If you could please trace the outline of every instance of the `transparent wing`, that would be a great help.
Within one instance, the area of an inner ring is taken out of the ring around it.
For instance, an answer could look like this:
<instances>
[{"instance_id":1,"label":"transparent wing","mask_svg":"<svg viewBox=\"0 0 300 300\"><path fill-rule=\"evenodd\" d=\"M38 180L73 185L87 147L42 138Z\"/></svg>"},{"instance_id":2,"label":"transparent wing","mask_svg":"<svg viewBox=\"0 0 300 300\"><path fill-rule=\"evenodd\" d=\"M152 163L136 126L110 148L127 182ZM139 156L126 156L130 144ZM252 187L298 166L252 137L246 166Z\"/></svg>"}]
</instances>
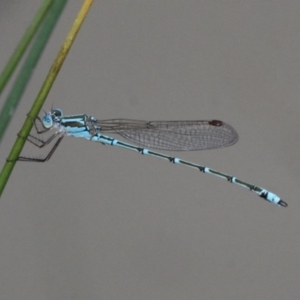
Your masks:
<instances>
[{"instance_id":1,"label":"transparent wing","mask_svg":"<svg viewBox=\"0 0 300 300\"><path fill-rule=\"evenodd\" d=\"M144 121L124 119L113 119L111 120L97 120L96 123L100 128L101 132L115 132L127 140L137 145L144 147L156 149L176 151L185 151L211 149L225 147L232 145L238 141L238 135L235 129L225 122L217 120L174 121Z\"/></svg>"}]
</instances>

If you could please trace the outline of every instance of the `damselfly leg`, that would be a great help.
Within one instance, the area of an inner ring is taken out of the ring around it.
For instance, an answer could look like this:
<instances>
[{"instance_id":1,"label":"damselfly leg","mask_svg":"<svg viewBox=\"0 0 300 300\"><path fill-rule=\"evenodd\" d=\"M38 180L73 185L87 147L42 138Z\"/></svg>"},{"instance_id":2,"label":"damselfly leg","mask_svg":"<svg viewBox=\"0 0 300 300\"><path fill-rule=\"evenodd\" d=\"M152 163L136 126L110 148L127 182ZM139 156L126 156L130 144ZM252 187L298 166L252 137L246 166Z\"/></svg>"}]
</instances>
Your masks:
<instances>
[{"instance_id":1,"label":"damselfly leg","mask_svg":"<svg viewBox=\"0 0 300 300\"><path fill-rule=\"evenodd\" d=\"M38 162L45 162L49 160L52 156L55 151L62 140L64 136L65 135L61 135L55 143L54 145L49 152L44 158L37 158L20 156L17 160L19 161ZM38 147L41 148L49 144L59 133L55 133L41 146L39 146L28 139L27 140Z\"/></svg>"},{"instance_id":2,"label":"damselfly leg","mask_svg":"<svg viewBox=\"0 0 300 300\"><path fill-rule=\"evenodd\" d=\"M50 128L46 128L43 124L42 120L39 117L35 120L28 116L29 118L33 123L35 130L38 135L39 136L35 136L31 134L27 137L27 141L34 145L40 149L50 144L55 138L61 134L62 134L55 143L47 155L43 158L37 158L31 157L21 156L16 160L18 161L39 162L45 162L49 160L57 148L64 136L61 132L58 131L53 134L45 140L39 137L40 136L50 130ZM42 127L42 129L39 128L40 124Z\"/></svg>"}]
</instances>

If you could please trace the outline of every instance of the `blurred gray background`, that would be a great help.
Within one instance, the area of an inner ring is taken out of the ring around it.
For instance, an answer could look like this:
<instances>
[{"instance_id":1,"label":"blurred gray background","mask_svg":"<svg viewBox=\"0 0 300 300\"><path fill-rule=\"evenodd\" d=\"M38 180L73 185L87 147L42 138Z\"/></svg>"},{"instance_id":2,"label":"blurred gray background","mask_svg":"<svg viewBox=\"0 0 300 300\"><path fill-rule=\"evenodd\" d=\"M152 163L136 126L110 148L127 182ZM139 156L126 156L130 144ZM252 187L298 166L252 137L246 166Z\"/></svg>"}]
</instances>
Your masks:
<instances>
[{"instance_id":1,"label":"blurred gray background","mask_svg":"<svg viewBox=\"0 0 300 300\"><path fill-rule=\"evenodd\" d=\"M300 137L299 125L300 101L300 38L300 1L159 1L125 0L120 1L95 1L47 99L44 110L59 107L67 114L84 113L91 114L100 119L129 118L151 120L220 119L231 124L239 133L240 141L232 147L210 151L169 153L190 161L203 164L266 188L280 195L290 205L286 210L269 204L250 192L219 179L182 166L176 166L155 158L142 156L130 151L67 137L47 164L17 163L0 202L0 299L245 299L300 299L300 244L299 159ZM76 0L69 2L52 36L0 148L0 165L3 165L36 95L82 3ZM42 2L37 0L23 1L15 0L0 4L0 69L2 69ZM38 156L42 154L31 145L26 145L22 155ZM10 88L1 95L1 105Z\"/></svg>"}]
</instances>

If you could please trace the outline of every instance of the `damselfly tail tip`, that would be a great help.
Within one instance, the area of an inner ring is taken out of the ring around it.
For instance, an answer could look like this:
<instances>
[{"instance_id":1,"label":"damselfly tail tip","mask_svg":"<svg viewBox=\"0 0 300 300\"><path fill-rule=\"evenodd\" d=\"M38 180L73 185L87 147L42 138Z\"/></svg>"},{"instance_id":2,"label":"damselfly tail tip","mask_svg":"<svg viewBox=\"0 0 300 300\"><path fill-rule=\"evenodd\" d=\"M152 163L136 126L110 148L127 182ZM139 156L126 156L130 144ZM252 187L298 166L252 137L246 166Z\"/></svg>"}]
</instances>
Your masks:
<instances>
[{"instance_id":1,"label":"damselfly tail tip","mask_svg":"<svg viewBox=\"0 0 300 300\"><path fill-rule=\"evenodd\" d=\"M281 199L278 203L279 206L284 207L288 207L288 204L282 200Z\"/></svg>"}]
</instances>

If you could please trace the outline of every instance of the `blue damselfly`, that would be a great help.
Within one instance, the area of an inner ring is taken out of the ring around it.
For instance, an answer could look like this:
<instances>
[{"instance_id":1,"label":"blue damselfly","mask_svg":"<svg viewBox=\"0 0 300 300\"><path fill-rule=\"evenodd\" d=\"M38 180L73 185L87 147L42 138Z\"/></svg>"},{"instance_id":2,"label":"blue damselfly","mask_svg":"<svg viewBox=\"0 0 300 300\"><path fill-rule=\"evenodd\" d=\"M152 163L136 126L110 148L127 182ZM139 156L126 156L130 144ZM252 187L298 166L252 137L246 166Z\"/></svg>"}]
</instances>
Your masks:
<instances>
[{"instance_id":1,"label":"blue damselfly","mask_svg":"<svg viewBox=\"0 0 300 300\"><path fill-rule=\"evenodd\" d=\"M287 207L287 203L282 200L279 196L265 189L238 179L232 176L201 165L189 162L179 158L149 150L143 147L157 149L175 151L185 151L211 149L225 147L235 144L238 140L238 135L234 128L222 121L216 120L176 121L146 121L123 119L99 120L91 116L83 114L64 116L61 110L56 108L45 114L42 119L38 118L34 122L35 127L38 134L42 134L52 129L56 131L46 140L30 135L27 140L39 148L42 148L49 144L57 137L57 140L46 157L42 158L19 157L19 161L25 161L44 162L50 159L65 135L84 138L91 141L99 142L105 145L109 145L116 146L135 151L141 154L153 156L167 160L171 163L185 165L206 173L225 179L230 182L248 189L269 202L283 207ZM101 133L110 133L117 133L117 134L139 146L123 142ZM42 123L43 129L39 130L37 122Z\"/></svg>"}]
</instances>

